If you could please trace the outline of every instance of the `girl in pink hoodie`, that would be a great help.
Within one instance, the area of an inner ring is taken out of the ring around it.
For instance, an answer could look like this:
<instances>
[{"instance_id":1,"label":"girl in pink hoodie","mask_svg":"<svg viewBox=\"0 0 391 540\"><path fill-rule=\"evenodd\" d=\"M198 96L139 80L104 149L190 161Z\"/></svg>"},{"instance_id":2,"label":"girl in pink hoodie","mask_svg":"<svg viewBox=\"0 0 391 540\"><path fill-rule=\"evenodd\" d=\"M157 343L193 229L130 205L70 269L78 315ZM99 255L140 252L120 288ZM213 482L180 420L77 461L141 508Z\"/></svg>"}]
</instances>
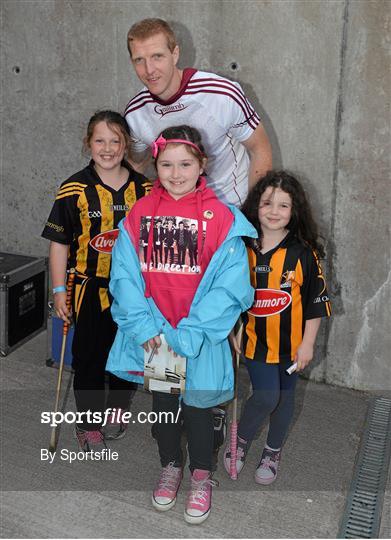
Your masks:
<instances>
[{"instance_id":1,"label":"girl in pink hoodie","mask_svg":"<svg viewBox=\"0 0 391 540\"><path fill-rule=\"evenodd\" d=\"M219 201L202 176L207 160L198 130L187 126L166 128L153 145L153 154L159 178L154 185L151 194L136 203L124 225L139 255L141 271L146 284L145 297L152 297L157 307L172 327L176 328L180 320L187 317L195 294L211 258L225 238L234 220L232 212ZM200 523L208 517L210 511L212 455L214 430L212 409L189 406L182 402L182 410L188 439L192 482L184 518L190 523ZM162 471L152 497L153 506L160 511L168 510L175 504L177 492L182 478L181 425L175 422L154 424L154 435L157 440L162 467ZM160 392L153 392L153 412L175 412L176 418L179 402L178 396ZM163 263L154 256L154 228L159 220L163 225ZM144 348L147 352L155 346L161 346L161 338L157 335L145 342ZM195 265L194 250L198 256Z\"/></svg>"},{"instance_id":2,"label":"girl in pink hoodie","mask_svg":"<svg viewBox=\"0 0 391 540\"><path fill-rule=\"evenodd\" d=\"M113 254L110 290L114 298L112 312L118 331L106 369L120 377L142 384L144 372L144 353L157 348L156 360L158 364L162 334L174 353L187 358L184 394L180 396L153 390L153 410L161 421L153 425L153 434L157 441L162 468L159 480L152 495L153 506L160 511L166 511L174 506L182 477L183 458L180 445L182 426L177 420L181 409L187 436L191 475L191 485L184 515L186 522L196 524L208 518L211 506L211 478L214 432L213 407L233 398L234 381L231 355L227 337L240 314L252 305L254 292L250 284L247 257L242 236L256 237L256 231L236 207L226 207L207 186L203 175L206 159L199 132L187 125L165 129L154 144L152 150L159 177L149 195L136 202L128 216L120 225L120 232Z\"/></svg>"}]
</instances>

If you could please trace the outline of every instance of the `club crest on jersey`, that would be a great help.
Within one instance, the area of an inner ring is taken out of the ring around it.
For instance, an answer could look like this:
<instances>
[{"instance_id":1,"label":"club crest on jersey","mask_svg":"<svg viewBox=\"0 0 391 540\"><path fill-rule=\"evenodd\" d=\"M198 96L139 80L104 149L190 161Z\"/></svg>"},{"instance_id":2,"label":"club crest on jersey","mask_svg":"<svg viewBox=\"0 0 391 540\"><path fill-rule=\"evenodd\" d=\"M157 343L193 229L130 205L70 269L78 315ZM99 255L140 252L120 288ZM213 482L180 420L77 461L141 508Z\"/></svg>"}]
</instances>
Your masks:
<instances>
[{"instance_id":1,"label":"club crest on jersey","mask_svg":"<svg viewBox=\"0 0 391 540\"><path fill-rule=\"evenodd\" d=\"M119 229L115 229L100 233L90 240L89 244L90 244L92 248L99 252L104 253L111 253L119 233Z\"/></svg>"},{"instance_id":2,"label":"club crest on jersey","mask_svg":"<svg viewBox=\"0 0 391 540\"><path fill-rule=\"evenodd\" d=\"M288 292L274 289L256 289L254 301L253 305L249 311L249 313L256 317L266 317L277 314L285 310L292 302L292 297Z\"/></svg>"},{"instance_id":3,"label":"club crest on jersey","mask_svg":"<svg viewBox=\"0 0 391 540\"><path fill-rule=\"evenodd\" d=\"M288 270L284 272L281 277L281 283L280 288L289 288L292 286L292 282L295 278L295 272L296 271Z\"/></svg>"}]
</instances>

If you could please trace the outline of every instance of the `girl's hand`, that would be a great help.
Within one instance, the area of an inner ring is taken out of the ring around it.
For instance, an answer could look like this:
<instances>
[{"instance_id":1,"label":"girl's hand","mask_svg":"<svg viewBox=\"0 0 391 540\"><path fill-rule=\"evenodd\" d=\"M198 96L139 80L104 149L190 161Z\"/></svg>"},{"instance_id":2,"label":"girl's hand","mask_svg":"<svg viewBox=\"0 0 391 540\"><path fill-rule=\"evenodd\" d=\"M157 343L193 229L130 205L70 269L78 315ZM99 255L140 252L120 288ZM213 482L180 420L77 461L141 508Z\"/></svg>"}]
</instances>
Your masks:
<instances>
[{"instance_id":1,"label":"girl's hand","mask_svg":"<svg viewBox=\"0 0 391 540\"><path fill-rule=\"evenodd\" d=\"M297 363L297 371L301 371L309 364L313 357L314 350L314 346L303 341L299 347L296 355L295 360Z\"/></svg>"},{"instance_id":2,"label":"girl's hand","mask_svg":"<svg viewBox=\"0 0 391 540\"><path fill-rule=\"evenodd\" d=\"M173 356L176 357L178 357L178 355L168 344L168 351L171 352L171 351L173 352Z\"/></svg>"},{"instance_id":3,"label":"girl's hand","mask_svg":"<svg viewBox=\"0 0 391 540\"><path fill-rule=\"evenodd\" d=\"M297 371L303 370L309 363L313 359L314 346L317 334L320 326L321 318L316 318L307 320L305 324L305 329L304 333L303 340L297 351L295 360L297 361Z\"/></svg>"},{"instance_id":4,"label":"girl's hand","mask_svg":"<svg viewBox=\"0 0 391 540\"><path fill-rule=\"evenodd\" d=\"M62 319L66 323L71 324L71 320L72 312L67 308L66 303L66 292L59 292L54 294L54 305L55 311L57 316Z\"/></svg>"},{"instance_id":5,"label":"girl's hand","mask_svg":"<svg viewBox=\"0 0 391 540\"><path fill-rule=\"evenodd\" d=\"M154 337L145 342L142 346L147 353L148 353L150 349L153 350L156 345L157 349L161 346L161 342L162 343L159 335L158 335ZM157 354L158 351L157 350L155 354Z\"/></svg>"}]
</instances>

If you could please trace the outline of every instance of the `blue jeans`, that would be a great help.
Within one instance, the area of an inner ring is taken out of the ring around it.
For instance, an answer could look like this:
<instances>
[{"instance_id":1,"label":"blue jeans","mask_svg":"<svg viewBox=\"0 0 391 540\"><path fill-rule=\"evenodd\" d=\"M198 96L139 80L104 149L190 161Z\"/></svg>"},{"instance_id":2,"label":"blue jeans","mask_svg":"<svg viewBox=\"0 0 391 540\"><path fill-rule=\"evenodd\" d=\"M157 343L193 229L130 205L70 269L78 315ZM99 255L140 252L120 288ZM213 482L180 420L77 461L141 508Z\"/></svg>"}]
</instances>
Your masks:
<instances>
[{"instance_id":1,"label":"blue jeans","mask_svg":"<svg viewBox=\"0 0 391 540\"><path fill-rule=\"evenodd\" d=\"M253 393L245 404L238 428L238 436L247 441L252 440L260 426L269 419L269 430L267 438L267 445L274 449L280 449L286 436L293 415L294 405L294 397L297 378L297 372L289 376L285 371L288 365L284 364L270 364L246 359L246 365L252 385Z\"/></svg>"}]
</instances>

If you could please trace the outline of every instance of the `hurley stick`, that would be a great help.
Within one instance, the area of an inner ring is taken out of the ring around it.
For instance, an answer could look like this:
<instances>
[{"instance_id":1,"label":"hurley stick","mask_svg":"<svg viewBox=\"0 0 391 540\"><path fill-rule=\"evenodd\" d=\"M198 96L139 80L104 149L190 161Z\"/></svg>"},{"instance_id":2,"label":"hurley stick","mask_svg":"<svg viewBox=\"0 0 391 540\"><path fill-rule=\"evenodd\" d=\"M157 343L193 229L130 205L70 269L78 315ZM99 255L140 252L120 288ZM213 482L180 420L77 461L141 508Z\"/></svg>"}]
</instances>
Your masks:
<instances>
[{"instance_id":1,"label":"hurley stick","mask_svg":"<svg viewBox=\"0 0 391 540\"><path fill-rule=\"evenodd\" d=\"M62 378L66 345L66 341L70 325L71 324L64 321L63 326L63 332L62 343L58 376L57 383L56 396L54 410L55 414L58 410ZM72 295L75 276L75 269L71 268L69 273L67 285L66 296L66 305L69 313L71 311L72 303ZM54 452L57 446L56 435L56 425L52 429L49 447L49 452Z\"/></svg>"},{"instance_id":2,"label":"hurley stick","mask_svg":"<svg viewBox=\"0 0 391 540\"><path fill-rule=\"evenodd\" d=\"M237 479L237 470L236 466L237 456L237 435L238 425L237 416L238 394L238 385L239 367L240 353L236 352L235 380L235 386L233 403L232 414L232 419L230 435L230 477L233 481ZM237 344L241 349L241 344L243 328L243 323L240 323L239 329L236 335L236 340Z\"/></svg>"}]
</instances>

